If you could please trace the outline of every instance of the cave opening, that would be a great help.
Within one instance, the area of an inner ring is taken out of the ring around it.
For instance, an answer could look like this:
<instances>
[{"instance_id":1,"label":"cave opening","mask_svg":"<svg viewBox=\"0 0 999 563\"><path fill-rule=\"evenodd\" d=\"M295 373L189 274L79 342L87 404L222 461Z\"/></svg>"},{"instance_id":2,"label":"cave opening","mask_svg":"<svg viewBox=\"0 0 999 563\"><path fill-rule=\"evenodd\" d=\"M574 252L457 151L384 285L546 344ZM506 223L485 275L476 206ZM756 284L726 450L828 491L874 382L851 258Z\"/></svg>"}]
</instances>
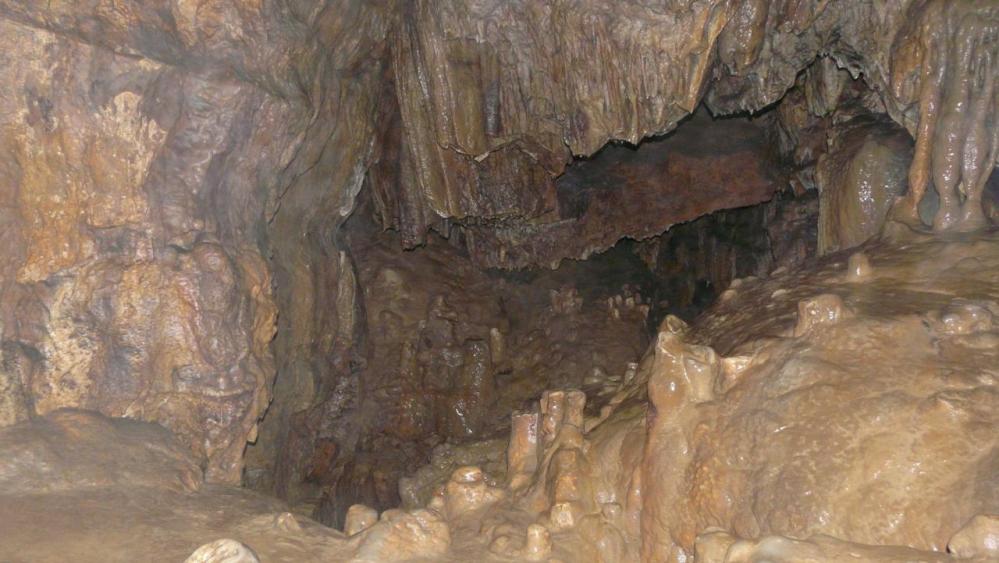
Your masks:
<instances>
[{"instance_id":1,"label":"cave opening","mask_svg":"<svg viewBox=\"0 0 999 563\"><path fill-rule=\"evenodd\" d=\"M0 0L0 239L8 253L0 265L0 561L497 561L661 562L995 560L999 524L999 373L999 4L986 0L648 2L643 0L458 2L367 0L50 3Z\"/></svg>"},{"instance_id":2,"label":"cave opening","mask_svg":"<svg viewBox=\"0 0 999 563\"><path fill-rule=\"evenodd\" d=\"M631 146L609 144L592 158L578 159L554 183L554 208L543 213L523 242L540 252L528 262L501 247L499 256L513 257L503 263L480 251L492 222L454 220L433 229L418 246L406 245L400 234L382 221L382 211L369 190L362 189L353 211L336 236L353 262L362 313L353 455L345 457L335 450L316 447L297 499L300 510L333 527L343 528L349 507L360 503L378 510L426 505L436 485L461 466L480 465L501 480L511 412L529 410L548 388L579 389L586 395L586 415L597 416L636 367L667 314L692 322L734 279L765 276L777 267L792 268L816 257L817 196L788 189L788 168L777 149L774 111L752 117L714 118L702 107L670 134ZM545 222L575 235L550 246Z\"/></svg>"},{"instance_id":3,"label":"cave opening","mask_svg":"<svg viewBox=\"0 0 999 563\"><path fill-rule=\"evenodd\" d=\"M585 415L598 417L623 383L631 377L668 316L692 323L730 286L815 264L821 255L853 247L878 234L892 204L906 194L913 149L913 137L891 119L871 87L828 58L820 58L797 74L795 85L777 101L752 115L714 116L703 103L667 134L650 136L635 144L610 141L590 157L575 157L523 214L503 212L504 202L490 201L485 215L426 222L426 234L415 236L404 228L406 204L391 201L393 190L406 190L402 140L389 141L390 167L375 168L359 193L350 217L335 234L353 266L359 314L353 403L340 414L351 418L351 435L323 438L307 445L297 492L284 493L297 509L336 529L346 525L350 506L415 509L431 501L436 487L462 466L483 466L496 480L508 478L504 463L512 412L529 411L547 389L579 389L585 394ZM930 225L938 204L929 196L920 203L923 223ZM400 126L398 113L392 113L391 130Z\"/></svg>"}]
</instances>

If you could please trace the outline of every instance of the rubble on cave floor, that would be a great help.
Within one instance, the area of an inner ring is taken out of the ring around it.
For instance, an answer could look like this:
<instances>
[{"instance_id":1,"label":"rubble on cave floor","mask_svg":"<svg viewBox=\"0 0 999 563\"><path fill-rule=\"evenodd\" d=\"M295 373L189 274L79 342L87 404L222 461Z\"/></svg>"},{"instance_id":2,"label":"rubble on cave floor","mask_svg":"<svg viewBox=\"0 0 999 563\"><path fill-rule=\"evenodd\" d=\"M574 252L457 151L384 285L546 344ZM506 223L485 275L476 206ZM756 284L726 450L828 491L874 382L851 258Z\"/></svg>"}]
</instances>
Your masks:
<instances>
[{"instance_id":1,"label":"rubble on cave floor","mask_svg":"<svg viewBox=\"0 0 999 563\"><path fill-rule=\"evenodd\" d=\"M674 561L696 556L696 561L940 561L996 557L999 469L996 465L999 361L999 233L930 237L890 228L890 239L828 257L817 265L734 282L714 307L692 325L668 316L646 355L597 415L587 414L585 394L573 389L549 389L535 406L514 414L501 468L486 471L472 463L474 454L429 487L433 492L423 506L377 512L358 506L348 511L345 534L288 513L276 502L243 490L201 483L188 477L186 453L152 425L69 412L0 429L0 443L18 446L0 461L2 560L181 560L204 543L232 539L200 550L197 561L424 561ZM45 470L59 486L25 485L21 476ZM70 453L53 462L44 453L53 447ZM97 436L110 431L123 436L112 445ZM223 559L205 555L230 552L243 559ZM93 473L94 466L115 468L103 475Z\"/></svg>"}]
</instances>

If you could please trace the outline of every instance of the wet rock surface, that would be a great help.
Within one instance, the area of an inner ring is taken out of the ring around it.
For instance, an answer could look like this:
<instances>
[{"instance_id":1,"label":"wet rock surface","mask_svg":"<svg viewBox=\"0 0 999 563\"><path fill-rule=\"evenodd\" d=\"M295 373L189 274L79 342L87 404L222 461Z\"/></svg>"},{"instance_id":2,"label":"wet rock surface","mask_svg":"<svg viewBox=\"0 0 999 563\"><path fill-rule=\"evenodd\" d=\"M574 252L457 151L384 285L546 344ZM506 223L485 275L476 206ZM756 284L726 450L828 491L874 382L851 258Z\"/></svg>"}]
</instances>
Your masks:
<instances>
[{"instance_id":1,"label":"wet rock surface","mask_svg":"<svg viewBox=\"0 0 999 563\"><path fill-rule=\"evenodd\" d=\"M794 3L697 1L686 7L585 1L437 4L339 1L267 4L170 2L160 9L134 2L68 4L7 1L0 4L6 59L1 97L3 190L0 194L0 236L11 250L0 272L3 314L2 420L10 422L66 405L162 422L180 435L211 469L210 480L236 482L242 478L244 443L261 438L246 456L251 481L287 497L302 469L282 467L312 409L324 408L328 418L350 425L349 405L329 398L356 388L361 326L353 259L334 237L364 185L370 187L384 225L398 229L406 247L423 242L429 229L458 229L480 265L550 264L559 257L586 255L625 236L643 237L700 213L765 199L772 190L753 153L759 143L737 143L734 152L685 142L663 161L635 152L638 169L610 174L613 195L591 195L555 180L577 156L593 155L612 138L633 143L671 131L703 102L716 114L761 110L793 89L808 66L807 111L827 116L851 87L843 72L859 77L870 91L859 101L867 111L886 113L916 138L903 215L913 218L925 193L939 193L935 227L963 229L984 225L984 186L995 161L997 144L986 124L994 120L995 7L989 2ZM663 163L673 179L657 184L643 179ZM267 421L256 427L271 397L275 398ZM640 212L675 201L648 219Z\"/></svg>"},{"instance_id":2,"label":"wet rock surface","mask_svg":"<svg viewBox=\"0 0 999 563\"><path fill-rule=\"evenodd\" d=\"M949 544L954 554L991 558L995 432L995 220L999 215L998 6L992 0L764 1L289 1L0 1L0 385L0 422L8 483L0 509L0 559L63 560L115 550L128 560L183 559L207 543L204 557L366 559L681 560L702 547L708 560L935 558ZM680 290L671 306L697 312L716 294L719 304L690 326L667 316L647 353L641 325L663 300L615 280L609 295L555 273L520 279L535 289L511 293L520 274L485 273L482 267L549 267L611 247L630 236L650 271ZM348 217L364 214L399 234L389 243L366 231L366 246L350 239ZM242 482L352 531L349 538L289 512L280 502L226 486ZM705 214L771 199L759 222ZM509 432L507 448L473 444ZM814 242L828 257L816 267L809 259ZM404 473L414 474L404 495L396 483ZM81 531L78 512L98 530Z\"/></svg>"},{"instance_id":3,"label":"wet rock surface","mask_svg":"<svg viewBox=\"0 0 999 563\"><path fill-rule=\"evenodd\" d=\"M995 326L999 240L993 235L941 239L917 235L904 244L869 243L863 248L871 270L861 281L847 274L847 256L833 254L815 266L736 284L736 295L719 303L692 325L668 316L645 357L597 415L587 414L587 395L575 389L546 391L536 405L515 416L506 452L507 466L492 475L475 465L454 468L422 507L377 511L358 505L349 510L349 537L284 511L279 504L244 490L208 485L187 493L173 485L124 473L114 481L67 488L4 491L0 511L6 539L0 548L42 560L81 554L99 529L104 559L109 552L140 559L154 540L161 554L177 553L177 561L221 537L243 544L264 560L409 561L439 560L676 561L692 556L705 561L933 561L994 557L997 467L992 453L996 446ZM133 451L170 438L161 428L72 412L64 416L81 417L78 425L142 430L112 450L97 448L73 464L104 456L134 459ZM40 421L11 426L0 438L35 445L22 437L51 431ZM67 508L108 513L80 533L82 521L64 516ZM41 518L58 541L31 543ZM135 542L135 526L148 526L156 532Z\"/></svg>"},{"instance_id":4,"label":"wet rock surface","mask_svg":"<svg viewBox=\"0 0 999 563\"><path fill-rule=\"evenodd\" d=\"M854 247L879 234L885 219L894 202L906 193L908 168L911 161L911 140L901 128L891 123L873 121L860 117L846 123L834 130L828 151L820 157L816 169L816 180L820 193L819 252L823 253Z\"/></svg>"}]
</instances>

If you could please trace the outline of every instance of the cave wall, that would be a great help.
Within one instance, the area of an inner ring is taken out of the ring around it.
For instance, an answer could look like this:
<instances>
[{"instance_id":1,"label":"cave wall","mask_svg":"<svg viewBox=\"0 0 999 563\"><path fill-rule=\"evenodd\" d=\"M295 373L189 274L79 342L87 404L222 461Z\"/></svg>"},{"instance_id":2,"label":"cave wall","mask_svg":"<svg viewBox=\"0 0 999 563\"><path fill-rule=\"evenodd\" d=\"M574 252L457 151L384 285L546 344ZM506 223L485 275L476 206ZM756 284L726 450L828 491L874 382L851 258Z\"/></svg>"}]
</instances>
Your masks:
<instances>
[{"instance_id":1,"label":"cave wall","mask_svg":"<svg viewBox=\"0 0 999 563\"><path fill-rule=\"evenodd\" d=\"M76 406L159 421L175 430L203 458L213 478L238 481L243 444L268 403L267 384L274 379L270 345L275 314L267 266L246 232L254 226L242 214L262 199L252 182L240 182L239 159L227 160L229 153L247 151L267 163L266 140L244 136L253 112L265 121L296 119L290 108L268 102L256 88L236 82L208 81L154 61L118 55L4 19L4 107L5 237L11 239L14 260L5 261L3 338L5 363L28 392L24 411L42 414L60 407ZM232 201L217 215L213 197Z\"/></svg>"},{"instance_id":2,"label":"cave wall","mask_svg":"<svg viewBox=\"0 0 999 563\"><path fill-rule=\"evenodd\" d=\"M940 191L938 229L981 225L980 193L997 158L995 72L999 8L991 1L893 0L888 2L675 0L671 2L570 0L501 2L229 1L147 3L127 0L48 2L0 0L4 65L0 66L0 237L10 250L0 269L1 419L6 423L69 404L162 422L199 455L211 480L239 481L245 441L260 438L247 455L251 480L281 493L301 477L302 445L346 427L358 387L356 359L363 349L362 310L352 259L335 235L365 183L376 194L384 224L400 230L408 247L423 242L427 229L478 228L487 235L500 225L514 236L482 247L494 253L534 243L534 225L561 221L554 179L576 155L591 155L612 138L632 142L670 131L702 101L717 113L756 111L779 100L820 53L865 82L888 114L916 138L905 210L911 217L929 185ZM274 401L259 433L256 425L273 395Z\"/></svg>"},{"instance_id":3,"label":"cave wall","mask_svg":"<svg viewBox=\"0 0 999 563\"><path fill-rule=\"evenodd\" d=\"M0 271L3 404L4 423L70 405L159 422L176 432L200 458L210 480L240 482L245 444L257 436L257 423L269 404L276 371L275 351L285 374L304 369L288 365L287 336L308 343L319 330L313 317L339 324L333 306L305 312L290 306L306 293L326 295L311 284L335 284L344 276L315 258L329 242L305 241L311 218L335 227L360 185L358 163L371 147L364 129L374 108L363 86L378 75L378 67L356 66L385 32L375 3L304 6L293 3L255 5L174 2L160 7L132 2L49 3L3 2L0 7L4 59L0 92L0 165L2 172L0 232L10 251ZM279 308L285 333L272 349Z\"/></svg>"},{"instance_id":4,"label":"cave wall","mask_svg":"<svg viewBox=\"0 0 999 563\"><path fill-rule=\"evenodd\" d=\"M705 108L700 108L673 131L660 139L650 139L637 146L608 145L591 158L575 160L555 182L557 217L528 224L516 223L496 225L481 223L460 226L470 253L478 263L490 267L506 268L539 265L555 268L566 258L580 260L608 249L624 238L643 240L656 236L675 225L691 221L715 210L745 207L768 201L786 184L785 174L770 140L773 123L771 112L756 119L736 118L713 119Z\"/></svg>"}]
</instances>

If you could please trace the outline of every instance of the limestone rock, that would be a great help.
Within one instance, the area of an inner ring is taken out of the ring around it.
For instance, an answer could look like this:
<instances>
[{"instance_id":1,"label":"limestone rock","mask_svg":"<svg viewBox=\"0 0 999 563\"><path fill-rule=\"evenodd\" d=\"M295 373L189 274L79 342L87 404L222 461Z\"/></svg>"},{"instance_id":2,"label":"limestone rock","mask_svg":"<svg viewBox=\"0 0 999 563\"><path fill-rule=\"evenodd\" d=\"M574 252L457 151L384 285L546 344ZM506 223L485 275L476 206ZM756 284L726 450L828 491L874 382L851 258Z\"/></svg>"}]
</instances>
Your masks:
<instances>
[{"instance_id":1,"label":"limestone rock","mask_svg":"<svg viewBox=\"0 0 999 563\"><path fill-rule=\"evenodd\" d=\"M378 515L377 511L369 507L362 505L353 505L347 510L344 532L347 536L352 536L365 530L375 524L378 520Z\"/></svg>"},{"instance_id":2,"label":"limestone rock","mask_svg":"<svg viewBox=\"0 0 999 563\"><path fill-rule=\"evenodd\" d=\"M358 561L404 561L423 558L432 558L443 555L450 546L451 538L449 528L445 520L432 511L419 509L411 512L400 511L396 514L384 519L367 530L362 537L354 559Z\"/></svg>"},{"instance_id":3,"label":"limestone rock","mask_svg":"<svg viewBox=\"0 0 999 563\"><path fill-rule=\"evenodd\" d=\"M902 128L886 120L878 122L857 118L841 126L833 132L828 151L820 157L816 169L816 180L820 194L818 234L819 253L825 253L854 247L878 234L894 202L906 192L908 168L912 157L912 140Z\"/></svg>"},{"instance_id":4,"label":"limestone rock","mask_svg":"<svg viewBox=\"0 0 999 563\"><path fill-rule=\"evenodd\" d=\"M45 416L0 429L0 449L5 453L0 458L0 494L22 494L137 486L183 491L198 490L202 481L202 471L190 453L163 428L155 424L125 419L112 419L93 412L61 408Z\"/></svg>"},{"instance_id":5,"label":"limestone rock","mask_svg":"<svg viewBox=\"0 0 999 563\"><path fill-rule=\"evenodd\" d=\"M233 539L220 539L202 546L193 552L190 557L186 559L184 563L259 563L258 556L247 546Z\"/></svg>"},{"instance_id":6,"label":"limestone rock","mask_svg":"<svg viewBox=\"0 0 999 563\"><path fill-rule=\"evenodd\" d=\"M947 547L948 551L958 557L965 558L977 558L990 559L999 558L999 517L992 515L977 515L972 519L951 538Z\"/></svg>"}]
</instances>

